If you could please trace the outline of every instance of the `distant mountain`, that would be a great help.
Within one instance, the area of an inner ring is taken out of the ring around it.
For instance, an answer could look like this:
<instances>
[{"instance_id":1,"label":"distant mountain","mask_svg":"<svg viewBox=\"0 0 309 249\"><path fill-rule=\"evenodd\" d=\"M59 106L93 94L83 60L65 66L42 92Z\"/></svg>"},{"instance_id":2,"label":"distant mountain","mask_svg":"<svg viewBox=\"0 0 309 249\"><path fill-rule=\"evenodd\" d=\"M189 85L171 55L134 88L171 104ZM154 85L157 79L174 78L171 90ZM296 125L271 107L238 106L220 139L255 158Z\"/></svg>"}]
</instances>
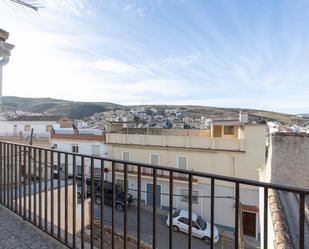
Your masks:
<instances>
[{"instance_id":1,"label":"distant mountain","mask_svg":"<svg viewBox=\"0 0 309 249\"><path fill-rule=\"evenodd\" d=\"M47 112L54 115L61 115L68 116L71 118L81 118L90 116L97 112L102 112L112 110L126 109L138 106L127 106L106 102L77 102L48 98L28 98L8 96L2 98L2 102L5 108L7 108L13 111L17 109L32 112ZM226 108L202 106L180 105L148 105L144 107L154 107L163 113L165 109L180 108L188 111L189 117L212 116L237 116L240 110L248 112L252 120L253 120L259 123L264 123L268 121L279 121L283 123L292 124L302 124L305 120L294 115L262 110L231 108Z\"/></svg>"},{"instance_id":2,"label":"distant mountain","mask_svg":"<svg viewBox=\"0 0 309 249\"><path fill-rule=\"evenodd\" d=\"M102 112L110 110L121 109L125 107L123 106L107 102L75 102L71 101L48 98L27 98L11 96L4 96L2 99L3 106L9 109L14 110L21 110L31 112L47 112L56 115L61 115L68 116L71 118L80 118L89 116L97 112Z\"/></svg>"}]
</instances>

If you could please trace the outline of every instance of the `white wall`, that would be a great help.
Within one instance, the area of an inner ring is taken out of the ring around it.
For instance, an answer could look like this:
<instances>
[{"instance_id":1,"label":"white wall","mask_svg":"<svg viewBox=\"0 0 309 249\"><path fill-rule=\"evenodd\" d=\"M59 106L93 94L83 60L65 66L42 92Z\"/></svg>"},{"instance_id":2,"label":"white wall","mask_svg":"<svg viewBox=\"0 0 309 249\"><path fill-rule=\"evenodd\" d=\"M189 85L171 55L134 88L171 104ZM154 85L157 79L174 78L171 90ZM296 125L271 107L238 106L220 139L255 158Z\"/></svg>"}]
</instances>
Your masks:
<instances>
[{"instance_id":1,"label":"white wall","mask_svg":"<svg viewBox=\"0 0 309 249\"><path fill-rule=\"evenodd\" d=\"M54 150L68 152L72 152L72 145L78 145L79 150L78 152L79 154L94 155L92 156L106 157L107 155L107 150L106 145L102 141L86 140L81 140L75 139L77 140L61 139L52 139L51 137L50 141L50 145L51 147L55 145L56 143L57 147ZM72 156L68 156L68 171L71 175L73 173L72 164L73 161ZM91 161L89 158L85 158L86 172L87 175L91 174L90 173L90 165ZM99 154L95 154L95 156L92 152L92 145L95 145L99 146ZM94 166L95 168L99 168L101 167L101 163L98 159L94 161ZM81 165L81 160L80 156L76 156L76 163L77 165ZM61 158L61 163L64 164L64 155L62 155ZM57 153L55 153L54 155L54 159L56 162L57 158Z\"/></svg>"},{"instance_id":2,"label":"white wall","mask_svg":"<svg viewBox=\"0 0 309 249\"><path fill-rule=\"evenodd\" d=\"M235 200L232 198L235 197L235 188L219 186L215 186L215 223L221 225L232 228L234 228ZM193 203L192 207L194 212L200 215L205 219L209 221L210 219L210 199L211 191L210 184L197 183L193 183L193 191L198 191L198 203ZM188 202L182 201L181 190L184 189L188 189L188 183L184 181L174 180L173 188L174 190L173 207L179 209L188 209ZM259 194L258 189L254 190L248 190L240 189L240 202L243 204L254 205L259 206L258 199ZM157 184L161 186L161 207L169 208L169 182L167 179L157 178ZM137 178L133 175L129 175L128 180L129 183L128 188L133 197L137 199ZM146 193L147 189L146 187L147 183L152 184L152 177L142 176L141 188L142 192L142 200L146 201ZM123 173L117 173L116 179L123 179ZM257 227L257 233L261 232L258 225Z\"/></svg>"},{"instance_id":3,"label":"white wall","mask_svg":"<svg viewBox=\"0 0 309 249\"><path fill-rule=\"evenodd\" d=\"M50 125L56 124L56 121L0 121L0 136L20 136L22 133L22 136L26 136L30 135L32 127L34 130L34 134L39 137L48 137L50 133L50 132L46 130L47 126ZM25 125L29 125L31 126L30 131L24 131ZM16 125L16 128L13 127Z\"/></svg>"}]
</instances>

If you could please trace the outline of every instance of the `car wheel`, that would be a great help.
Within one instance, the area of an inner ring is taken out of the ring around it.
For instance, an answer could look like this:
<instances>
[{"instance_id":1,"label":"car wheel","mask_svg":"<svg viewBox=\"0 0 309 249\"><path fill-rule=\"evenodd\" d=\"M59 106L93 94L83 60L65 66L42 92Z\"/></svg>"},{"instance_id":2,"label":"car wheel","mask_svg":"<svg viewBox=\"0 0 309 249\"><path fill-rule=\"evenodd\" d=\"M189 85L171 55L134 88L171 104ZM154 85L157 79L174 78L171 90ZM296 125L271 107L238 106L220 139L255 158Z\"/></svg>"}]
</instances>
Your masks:
<instances>
[{"instance_id":1,"label":"car wheel","mask_svg":"<svg viewBox=\"0 0 309 249\"><path fill-rule=\"evenodd\" d=\"M101 205L101 197L100 196L96 196L95 201L97 205Z\"/></svg>"},{"instance_id":2,"label":"car wheel","mask_svg":"<svg viewBox=\"0 0 309 249\"><path fill-rule=\"evenodd\" d=\"M123 212L124 210L124 205L121 203L116 203L115 208L118 212Z\"/></svg>"},{"instance_id":3,"label":"car wheel","mask_svg":"<svg viewBox=\"0 0 309 249\"><path fill-rule=\"evenodd\" d=\"M178 226L174 225L173 226L173 231L175 232L179 232L179 230Z\"/></svg>"},{"instance_id":4,"label":"car wheel","mask_svg":"<svg viewBox=\"0 0 309 249\"><path fill-rule=\"evenodd\" d=\"M205 236L205 237L202 238L202 239L206 244L210 244L210 238Z\"/></svg>"}]
</instances>

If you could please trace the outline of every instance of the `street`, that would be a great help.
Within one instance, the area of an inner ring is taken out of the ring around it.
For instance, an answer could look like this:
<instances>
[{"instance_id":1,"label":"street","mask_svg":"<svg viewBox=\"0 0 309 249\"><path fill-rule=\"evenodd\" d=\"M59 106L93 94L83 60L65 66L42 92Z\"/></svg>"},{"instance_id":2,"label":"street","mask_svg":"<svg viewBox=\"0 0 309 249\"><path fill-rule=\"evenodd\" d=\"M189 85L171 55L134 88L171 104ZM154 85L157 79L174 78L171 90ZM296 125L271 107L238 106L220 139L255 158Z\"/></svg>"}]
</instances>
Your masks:
<instances>
[{"instance_id":1,"label":"street","mask_svg":"<svg viewBox=\"0 0 309 249\"><path fill-rule=\"evenodd\" d=\"M166 217L157 213L157 236L156 241L158 249L164 249L168 248L169 242L169 228L165 225ZM142 208L141 211L141 239L147 243L152 244L152 212ZM132 236L136 237L137 233L137 210L135 206L128 208L128 234ZM180 232L173 232L173 247L178 249L187 248L188 242L188 235L184 233ZM124 213L122 213L115 211L115 219L116 229L123 233ZM201 249L210 248L210 246L205 242L197 238L192 237L192 248L197 249ZM104 208L104 221L105 225L111 225L112 207L105 205ZM94 206L95 212L95 217L98 218L100 217L100 206L96 205ZM220 241L216 244L215 248L221 248L221 238ZM233 246L227 247L226 246L223 248L233 248Z\"/></svg>"}]
</instances>

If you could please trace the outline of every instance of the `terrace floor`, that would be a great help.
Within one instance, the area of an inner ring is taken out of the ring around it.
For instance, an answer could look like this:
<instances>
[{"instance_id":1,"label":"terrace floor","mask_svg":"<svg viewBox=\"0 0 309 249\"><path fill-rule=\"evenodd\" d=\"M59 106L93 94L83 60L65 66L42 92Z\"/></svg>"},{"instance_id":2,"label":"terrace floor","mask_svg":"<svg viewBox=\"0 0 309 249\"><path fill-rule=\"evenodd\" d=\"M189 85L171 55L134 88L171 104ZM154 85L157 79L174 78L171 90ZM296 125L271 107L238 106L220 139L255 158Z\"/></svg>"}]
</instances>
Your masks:
<instances>
[{"instance_id":1,"label":"terrace floor","mask_svg":"<svg viewBox=\"0 0 309 249\"><path fill-rule=\"evenodd\" d=\"M17 215L11 211L0 205L0 249L62 249L67 249L64 245L40 230Z\"/></svg>"}]
</instances>

